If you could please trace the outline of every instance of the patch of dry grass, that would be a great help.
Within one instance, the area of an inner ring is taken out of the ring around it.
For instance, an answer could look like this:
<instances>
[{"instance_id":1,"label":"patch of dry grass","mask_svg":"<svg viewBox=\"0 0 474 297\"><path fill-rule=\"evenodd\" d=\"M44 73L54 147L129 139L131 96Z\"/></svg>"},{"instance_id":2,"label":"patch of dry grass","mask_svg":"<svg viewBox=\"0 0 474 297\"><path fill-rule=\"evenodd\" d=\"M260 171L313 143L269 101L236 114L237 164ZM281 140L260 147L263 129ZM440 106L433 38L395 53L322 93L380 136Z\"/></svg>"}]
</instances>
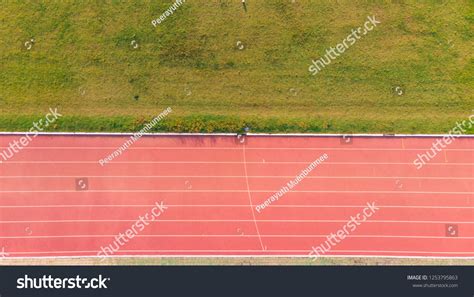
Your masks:
<instances>
[{"instance_id":1,"label":"patch of dry grass","mask_svg":"<svg viewBox=\"0 0 474 297\"><path fill-rule=\"evenodd\" d=\"M98 265L239 265L322 265L442 265L474 265L474 259L438 259L416 258L364 258L360 257L348 258L334 258L328 257L320 258L315 261L308 258L274 257L262 258L206 258L202 257L196 258L188 257L184 258L134 257L122 257L120 258L108 258L103 261L93 258L82 258L40 259L7 259L0 260L0 265Z\"/></svg>"}]
</instances>

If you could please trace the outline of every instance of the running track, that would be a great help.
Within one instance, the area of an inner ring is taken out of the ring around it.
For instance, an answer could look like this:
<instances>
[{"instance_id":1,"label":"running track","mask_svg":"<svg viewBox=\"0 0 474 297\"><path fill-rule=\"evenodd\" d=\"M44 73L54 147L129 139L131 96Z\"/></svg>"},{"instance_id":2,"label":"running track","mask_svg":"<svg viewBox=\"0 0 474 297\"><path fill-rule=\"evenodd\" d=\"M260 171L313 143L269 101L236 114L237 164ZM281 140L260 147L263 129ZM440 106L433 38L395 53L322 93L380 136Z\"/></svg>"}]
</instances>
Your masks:
<instances>
[{"instance_id":1,"label":"running track","mask_svg":"<svg viewBox=\"0 0 474 297\"><path fill-rule=\"evenodd\" d=\"M351 216L361 212L367 202L375 202L381 209L325 255L331 256L467 257L474 258L474 138L459 138L419 171L412 163L416 156L429 150L435 138L423 137L354 137L349 144L341 143L341 137L315 137L247 136L243 145L235 136L184 136L168 135L144 136L120 156L105 166L99 165L98 160L110 154L127 140L128 136L95 136L39 135L32 143L9 160L0 164L0 252L10 257L96 256L101 247L111 244L115 236L135 223L139 216L149 212L155 202L162 201L168 208L159 218L121 248L115 255L164 256L307 256L312 247L324 243L327 235L340 229ZM255 207L278 191L324 152L330 157L291 191L260 213L255 212ZM1 152L12 141L22 135L0 135ZM76 185L77 178L87 178L88 190L78 192ZM457 232L447 234L448 225L453 225Z\"/></svg>"}]
</instances>

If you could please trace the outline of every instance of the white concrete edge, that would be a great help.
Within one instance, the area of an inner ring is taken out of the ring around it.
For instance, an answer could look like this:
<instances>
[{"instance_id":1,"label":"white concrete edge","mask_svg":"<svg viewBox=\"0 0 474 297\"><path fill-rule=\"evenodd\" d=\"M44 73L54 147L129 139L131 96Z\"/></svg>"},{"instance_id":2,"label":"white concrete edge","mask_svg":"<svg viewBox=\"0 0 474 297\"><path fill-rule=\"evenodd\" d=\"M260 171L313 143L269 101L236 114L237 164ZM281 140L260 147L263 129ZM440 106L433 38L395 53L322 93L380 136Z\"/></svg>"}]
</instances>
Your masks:
<instances>
[{"instance_id":1,"label":"white concrete edge","mask_svg":"<svg viewBox=\"0 0 474 297\"><path fill-rule=\"evenodd\" d=\"M251 136L280 137L342 137L346 136L355 137L415 137L428 138L449 136L465 138L474 138L474 135L461 135L439 134L368 134L358 133L354 134L346 133L327 134L319 133L290 133L286 134L282 133L246 133L246 135ZM124 133L118 132L114 133L106 132L32 132L0 132L0 135L51 135L74 136L132 136L139 132L131 133ZM235 136L241 133L143 133L142 136Z\"/></svg>"},{"instance_id":2,"label":"white concrete edge","mask_svg":"<svg viewBox=\"0 0 474 297\"><path fill-rule=\"evenodd\" d=\"M161 258L207 258L211 259L234 258L238 259L243 258L306 258L310 260L313 259L307 255L116 255L104 257L106 259L135 258L154 258L152 259ZM433 256L397 256L375 255L324 255L317 258L374 258L397 259L423 259L446 260L474 260L474 256L470 257L453 257L445 256L447 257ZM8 256L0 259L0 267L3 261L7 262L14 260L25 260L70 259L100 259L103 257L95 256L44 256L26 257Z\"/></svg>"}]
</instances>

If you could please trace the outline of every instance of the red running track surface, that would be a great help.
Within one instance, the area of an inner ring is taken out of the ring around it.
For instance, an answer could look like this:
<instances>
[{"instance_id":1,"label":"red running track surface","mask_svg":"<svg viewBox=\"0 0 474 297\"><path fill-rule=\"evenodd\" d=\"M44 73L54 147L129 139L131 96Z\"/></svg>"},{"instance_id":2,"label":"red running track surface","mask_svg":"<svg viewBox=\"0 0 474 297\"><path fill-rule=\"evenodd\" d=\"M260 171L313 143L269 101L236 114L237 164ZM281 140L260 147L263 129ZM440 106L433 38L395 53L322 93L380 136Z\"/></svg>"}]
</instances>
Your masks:
<instances>
[{"instance_id":1,"label":"red running track surface","mask_svg":"<svg viewBox=\"0 0 474 297\"><path fill-rule=\"evenodd\" d=\"M331 248L324 256L470 257L474 257L474 138L458 138L418 171L413 164L414 158L430 149L436 138L424 137L353 137L350 143L341 142L341 137L294 136L293 137L247 135L243 144L234 136L182 136L170 135L144 136L121 155L103 167L97 161L110 154L128 140L129 136L96 136L40 135L33 139L31 144L0 165L0 252L11 257L96 256L102 247L111 246L118 234L131 228L140 216L150 212L156 202L163 202L168 208L156 219L126 242L114 255L171 256L307 256L311 249L323 243L328 235L339 230L369 202L374 202L380 209L345 238ZM324 153L330 157L289 192L259 213L255 208L288 183ZM0 140L1 152L20 135L1 135ZM87 179L87 189L83 190L76 185L79 179Z\"/></svg>"}]
</instances>

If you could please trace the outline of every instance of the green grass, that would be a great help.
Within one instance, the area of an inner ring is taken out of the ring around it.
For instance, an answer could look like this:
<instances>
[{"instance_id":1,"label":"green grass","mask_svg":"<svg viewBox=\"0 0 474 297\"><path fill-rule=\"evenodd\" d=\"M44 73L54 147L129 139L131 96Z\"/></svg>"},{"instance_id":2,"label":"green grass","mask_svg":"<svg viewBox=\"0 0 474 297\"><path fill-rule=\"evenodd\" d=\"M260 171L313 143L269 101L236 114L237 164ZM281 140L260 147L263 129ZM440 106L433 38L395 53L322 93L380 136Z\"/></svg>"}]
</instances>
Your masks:
<instances>
[{"instance_id":1,"label":"green grass","mask_svg":"<svg viewBox=\"0 0 474 297\"><path fill-rule=\"evenodd\" d=\"M250 125L253 132L287 132L444 133L473 113L474 61L472 51L474 43L474 0L446 1L327 1L305 0L248 0L248 12L244 12L240 0L189 0L155 29L150 21L160 16L174 1L43 1L39 2L1 1L0 17L0 131L29 131L32 121L44 117L50 107L56 107L65 116L49 128L55 131L135 131L169 105L173 112L154 131L219 132L238 132L245 125ZM308 71L311 60L321 57L326 49L342 41L353 29L363 25L368 15L375 15L382 23L314 77ZM403 87L405 94L399 97L392 91L395 86ZM30 51L25 49L24 43L32 38L36 39ZM136 40L140 48L132 49L131 40ZM239 40L244 46L243 51L236 48Z\"/></svg>"}]
</instances>

